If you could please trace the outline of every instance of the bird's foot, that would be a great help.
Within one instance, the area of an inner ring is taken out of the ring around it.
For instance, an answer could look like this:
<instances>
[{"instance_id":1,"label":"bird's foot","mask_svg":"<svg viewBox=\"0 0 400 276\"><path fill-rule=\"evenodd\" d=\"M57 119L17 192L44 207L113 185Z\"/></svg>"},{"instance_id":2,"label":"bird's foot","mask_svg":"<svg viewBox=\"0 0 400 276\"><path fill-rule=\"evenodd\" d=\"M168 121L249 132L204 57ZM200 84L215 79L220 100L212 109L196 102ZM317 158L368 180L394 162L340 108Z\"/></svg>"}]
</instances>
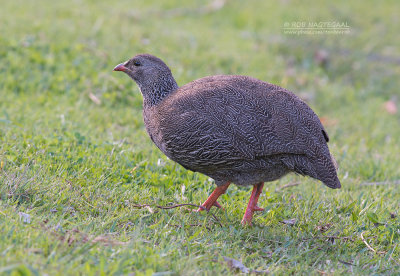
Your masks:
<instances>
[{"instance_id":1,"label":"bird's foot","mask_svg":"<svg viewBox=\"0 0 400 276\"><path fill-rule=\"evenodd\" d=\"M246 211L241 222L242 225L244 226L248 225L249 226L253 225L252 224L253 211L249 209L246 209Z\"/></svg>"},{"instance_id":2,"label":"bird's foot","mask_svg":"<svg viewBox=\"0 0 400 276\"><path fill-rule=\"evenodd\" d=\"M217 187L204 203L201 206L204 208L200 208L196 211L199 212L205 210L210 210L212 206L216 206L218 208L222 208L222 207L217 201L217 200L219 197L221 195L225 193L230 184L230 182L227 182L223 185L217 186Z\"/></svg>"},{"instance_id":3,"label":"bird's foot","mask_svg":"<svg viewBox=\"0 0 400 276\"><path fill-rule=\"evenodd\" d=\"M213 206L218 207L216 208L225 209L216 201L215 201Z\"/></svg>"},{"instance_id":4,"label":"bird's foot","mask_svg":"<svg viewBox=\"0 0 400 276\"><path fill-rule=\"evenodd\" d=\"M257 203L263 187L265 183L261 182L253 186L252 194L251 194L249 202L242 220L241 222L243 226L247 225L250 226L252 225L252 221L253 213L256 211L264 211L264 209L258 206Z\"/></svg>"},{"instance_id":5,"label":"bird's foot","mask_svg":"<svg viewBox=\"0 0 400 276\"><path fill-rule=\"evenodd\" d=\"M252 225L252 221L253 213L257 211L264 211L264 208L262 208L256 205L254 208L246 209L246 211L241 222L241 223L244 227L246 225L250 226Z\"/></svg>"},{"instance_id":6,"label":"bird's foot","mask_svg":"<svg viewBox=\"0 0 400 276\"><path fill-rule=\"evenodd\" d=\"M194 212L206 211L210 210L212 206L214 206L218 208L223 209L223 207L216 201L212 204L214 205L209 206L209 207L204 204L205 205L200 205L202 206L198 209L193 211L196 211ZM202 207L204 208L201 208Z\"/></svg>"}]
</instances>

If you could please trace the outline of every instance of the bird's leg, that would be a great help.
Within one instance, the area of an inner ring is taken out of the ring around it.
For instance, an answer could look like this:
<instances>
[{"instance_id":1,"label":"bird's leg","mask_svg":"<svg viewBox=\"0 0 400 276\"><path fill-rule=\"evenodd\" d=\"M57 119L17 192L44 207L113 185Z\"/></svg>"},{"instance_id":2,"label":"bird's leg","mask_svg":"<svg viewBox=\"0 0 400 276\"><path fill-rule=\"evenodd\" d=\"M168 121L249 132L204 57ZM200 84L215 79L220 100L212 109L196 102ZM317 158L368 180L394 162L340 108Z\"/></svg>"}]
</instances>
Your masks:
<instances>
[{"instance_id":1,"label":"bird's leg","mask_svg":"<svg viewBox=\"0 0 400 276\"><path fill-rule=\"evenodd\" d=\"M254 212L257 211L263 211L264 209L257 206L257 204L258 200L263 188L264 184L265 183L261 182L253 186L253 188L251 196L247 207L244 215L242 221L241 220L242 225L251 225L252 217Z\"/></svg>"},{"instance_id":2,"label":"bird's leg","mask_svg":"<svg viewBox=\"0 0 400 276\"><path fill-rule=\"evenodd\" d=\"M201 206L205 208L199 208L197 211L197 212L205 210L211 210L209 209L213 206L219 207L217 208L222 208L220 204L216 201L219 197L221 195L225 193L230 184L230 182L227 182L226 184L219 186L217 186L217 187L204 203Z\"/></svg>"}]
</instances>

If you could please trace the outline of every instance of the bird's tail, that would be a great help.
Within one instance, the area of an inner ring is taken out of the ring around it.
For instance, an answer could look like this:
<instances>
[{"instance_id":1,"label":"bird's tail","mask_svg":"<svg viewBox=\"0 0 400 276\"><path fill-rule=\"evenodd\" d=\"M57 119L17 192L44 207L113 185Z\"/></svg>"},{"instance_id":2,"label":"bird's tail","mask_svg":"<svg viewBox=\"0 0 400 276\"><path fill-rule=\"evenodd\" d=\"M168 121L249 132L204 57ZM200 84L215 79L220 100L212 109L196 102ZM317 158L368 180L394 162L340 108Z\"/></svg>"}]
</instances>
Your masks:
<instances>
[{"instance_id":1,"label":"bird's tail","mask_svg":"<svg viewBox=\"0 0 400 276\"><path fill-rule=\"evenodd\" d=\"M337 189L341 188L341 184L336 173L337 169L337 164L335 160L332 155L328 154L323 154L315 158L310 158L304 155L293 155L289 158L285 157L280 159L290 171L291 170L302 175L307 175L323 182L328 187L333 189Z\"/></svg>"},{"instance_id":2,"label":"bird's tail","mask_svg":"<svg viewBox=\"0 0 400 276\"><path fill-rule=\"evenodd\" d=\"M339 178L338 180L337 172L338 166L336 161L332 155L333 154L329 154L329 157L323 156L317 157L319 158L312 163L314 163L315 173L316 173L315 178L321 180L324 184L330 188L334 189L338 189L341 188L341 184Z\"/></svg>"}]
</instances>

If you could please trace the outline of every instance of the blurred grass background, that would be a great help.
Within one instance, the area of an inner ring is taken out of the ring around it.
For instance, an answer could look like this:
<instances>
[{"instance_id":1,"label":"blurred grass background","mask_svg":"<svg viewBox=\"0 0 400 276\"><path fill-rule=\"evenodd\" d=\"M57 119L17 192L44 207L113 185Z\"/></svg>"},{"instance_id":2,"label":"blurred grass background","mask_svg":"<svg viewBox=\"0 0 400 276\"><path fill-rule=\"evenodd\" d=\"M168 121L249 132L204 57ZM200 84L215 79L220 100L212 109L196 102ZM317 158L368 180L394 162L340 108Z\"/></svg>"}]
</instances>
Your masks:
<instances>
[{"instance_id":1,"label":"blurred grass background","mask_svg":"<svg viewBox=\"0 0 400 276\"><path fill-rule=\"evenodd\" d=\"M42 274L110 274L163 275L224 274L235 273L222 258L226 256L242 261L250 269L276 273L331 274L352 273L363 274L378 273L395 274L400 272L399 188L400 116L396 110L400 99L400 40L398 34L400 4L396 1L341 1L331 2L283 0L275 2L259 1L143 1L15 1L1 2L0 24L0 272L17 275ZM170 161L152 144L143 127L141 111L141 95L136 85L125 76L112 72L113 66L143 51L158 56L170 66L179 85L207 75L222 74L249 75L287 88L306 100L321 118L331 138L329 145L339 164L339 174L343 188L338 191L329 190L317 181L292 175L267 185L259 203L266 211L256 215L254 228L242 228L239 222L247 204L249 190L231 187L221 201L226 210L213 210L221 221L222 228L207 214L192 214L182 209L163 211L153 208L134 208L135 204L162 205L187 202L201 204L214 187L207 177L189 172ZM331 35L285 35L283 29L285 22L348 22L351 34ZM295 218L294 226L280 222ZM298 182L302 184L285 188L289 184Z\"/></svg>"}]
</instances>

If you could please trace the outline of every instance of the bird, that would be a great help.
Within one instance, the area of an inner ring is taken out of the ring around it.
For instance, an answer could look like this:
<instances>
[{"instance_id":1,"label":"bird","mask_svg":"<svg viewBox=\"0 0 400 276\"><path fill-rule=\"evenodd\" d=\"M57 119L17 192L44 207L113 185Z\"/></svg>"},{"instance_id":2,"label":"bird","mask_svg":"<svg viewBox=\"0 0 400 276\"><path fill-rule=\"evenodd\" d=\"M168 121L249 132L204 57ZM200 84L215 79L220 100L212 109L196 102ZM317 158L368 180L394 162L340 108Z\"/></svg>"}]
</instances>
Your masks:
<instances>
[{"instance_id":1,"label":"bird","mask_svg":"<svg viewBox=\"0 0 400 276\"><path fill-rule=\"evenodd\" d=\"M197 211L208 210L213 206L221 207L217 200L227 190L231 183L241 186L254 186L242 220L242 226L251 225L254 212L265 210L257 204L265 182L277 180L291 172L319 180L328 187L334 189L342 188L337 175L336 162L330 152L327 144L329 137L319 118L307 104L293 93L279 86L265 82L249 76L237 75L220 75L206 76L179 87L169 67L158 57L148 54L139 54L117 66L112 70L124 72L137 83L143 98L143 118L145 127L150 138L159 149L170 159L176 162L188 170L201 173L213 179L216 185L215 189Z\"/></svg>"}]
</instances>

